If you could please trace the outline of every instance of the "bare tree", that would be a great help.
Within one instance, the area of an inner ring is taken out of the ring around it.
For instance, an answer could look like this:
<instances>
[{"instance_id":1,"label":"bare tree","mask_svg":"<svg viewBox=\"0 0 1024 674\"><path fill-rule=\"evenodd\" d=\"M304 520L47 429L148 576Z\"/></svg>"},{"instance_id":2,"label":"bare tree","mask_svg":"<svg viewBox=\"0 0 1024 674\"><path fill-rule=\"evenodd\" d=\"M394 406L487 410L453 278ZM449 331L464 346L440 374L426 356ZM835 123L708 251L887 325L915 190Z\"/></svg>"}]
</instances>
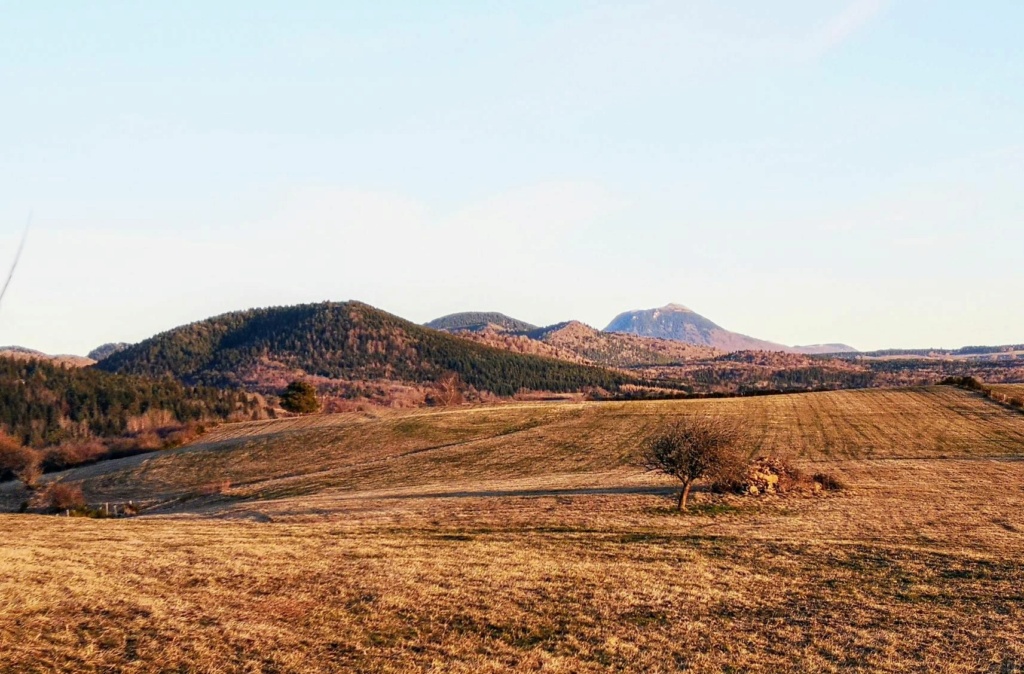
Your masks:
<instances>
[{"instance_id":1,"label":"bare tree","mask_svg":"<svg viewBox=\"0 0 1024 674\"><path fill-rule=\"evenodd\" d=\"M436 381L434 395L439 404L446 407L463 403L463 383L459 375L454 372L448 372L443 375Z\"/></svg>"},{"instance_id":2,"label":"bare tree","mask_svg":"<svg viewBox=\"0 0 1024 674\"><path fill-rule=\"evenodd\" d=\"M679 496L678 507L680 511L685 509L693 483L703 478L729 479L743 463L738 448L742 436L738 424L730 419L706 413L696 413L663 425L643 443L642 464L648 470L661 472L676 477L684 484Z\"/></svg>"}]
</instances>

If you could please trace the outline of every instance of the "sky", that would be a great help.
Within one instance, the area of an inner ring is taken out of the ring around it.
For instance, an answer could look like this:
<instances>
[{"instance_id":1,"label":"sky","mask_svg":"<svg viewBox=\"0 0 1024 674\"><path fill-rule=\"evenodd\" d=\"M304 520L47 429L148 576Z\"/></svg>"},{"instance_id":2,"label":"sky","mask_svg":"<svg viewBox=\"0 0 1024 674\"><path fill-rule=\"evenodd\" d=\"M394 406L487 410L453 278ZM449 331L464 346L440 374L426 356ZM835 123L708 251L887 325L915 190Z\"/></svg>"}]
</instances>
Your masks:
<instances>
[{"instance_id":1,"label":"sky","mask_svg":"<svg viewBox=\"0 0 1024 674\"><path fill-rule=\"evenodd\" d=\"M844 342L862 349L1023 343L1024 333L1024 4L1016 0L744 0L452 2L237 1L164 3L0 0L0 269L12 261L30 212L33 221L21 261L0 309L0 343L80 355L107 341L136 342L163 330L231 310L354 298L420 323L457 310L500 311L541 326L575 318L602 329L619 312L681 302L730 330L786 344Z\"/></svg>"}]
</instances>

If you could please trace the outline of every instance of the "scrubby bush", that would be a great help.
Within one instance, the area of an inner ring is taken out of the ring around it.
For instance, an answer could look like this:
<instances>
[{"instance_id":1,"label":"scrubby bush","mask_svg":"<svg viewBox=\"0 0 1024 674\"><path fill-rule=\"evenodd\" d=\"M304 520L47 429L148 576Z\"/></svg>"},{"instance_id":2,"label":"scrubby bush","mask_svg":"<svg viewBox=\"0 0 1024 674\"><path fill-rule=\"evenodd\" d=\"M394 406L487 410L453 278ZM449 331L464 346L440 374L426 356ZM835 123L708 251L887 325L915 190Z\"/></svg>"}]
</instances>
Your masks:
<instances>
[{"instance_id":1,"label":"scrubby bush","mask_svg":"<svg viewBox=\"0 0 1024 674\"><path fill-rule=\"evenodd\" d=\"M0 481L15 479L19 480L29 489L35 488L42 473L42 455L39 451L23 446L14 439L0 431Z\"/></svg>"},{"instance_id":2,"label":"scrubby bush","mask_svg":"<svg viewBox=\"0 0 1024 674\"><path fill-rule=\"evenodd\" d=\"M109 449L107 445L97 440L67 443L44 450L43 467L45 471L57 471L99 460L108 455Z\"/></svg>"},{"instance_id":3,"label":"scrubby bush","mask_svg":"<svg viewBox=\"0 0 1024 674\"><path fill-rule=\"evenodd\" d=\"M54 513L84 509L86 505L84 495L80 486L61 482L54 482L38 492L30 504L30 509Z\"/></svg>"},{"instance_id":4,"label":"scrubby bush","mask_svg":"<svg viewBox=\"0 0 1024 674\"><path fill-rule=\"evenodd\" d=\"M312 413L318 411L320 407L316 389L312 384L302 381L292 381L280 395L281 407L287 411L295 413Z\"/></svg>"},{"instance_id":5,"label":"scrubby bush","mask_svg":"<svg viewBox=\"0 0 1024 674\"><path fill-rule=\"evenodd\" d=\"M745 465L738 448L742 435L738 425L732 420L706 413L698 413L677 420L661 427L645 441L642 456L642 463L646 469L663 473L678 478L683 484L678 503L678 510L685 510L692 485L698 480L707 478L719 482L734 481Z\"/></svg>"}]
</instances>

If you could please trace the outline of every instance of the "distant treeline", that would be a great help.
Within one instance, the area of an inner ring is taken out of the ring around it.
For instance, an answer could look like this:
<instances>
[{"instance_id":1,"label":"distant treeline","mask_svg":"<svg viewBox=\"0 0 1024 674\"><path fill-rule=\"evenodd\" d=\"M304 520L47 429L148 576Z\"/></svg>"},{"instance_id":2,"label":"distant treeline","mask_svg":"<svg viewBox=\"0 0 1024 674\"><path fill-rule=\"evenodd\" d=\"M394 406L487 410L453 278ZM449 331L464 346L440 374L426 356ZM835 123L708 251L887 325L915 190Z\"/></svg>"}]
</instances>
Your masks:
<instances>
[{"instance_id":1,"label":"distant treeline","mask_svg":"<svg viewBox=\"0 0 1024 674\"><path fill-rule=\"evenodd\" d=\"M94 438L111 438L160 426L234 418L245 418L260 412L260 404L257 399L243 392L185 385L170 378L149 378L113 374L92 368L69 368L43 361L0 358L0 424L9 435L27 446L41 447Z\"/></svg>"},{"instance_id":2,"label":"distant treeline","mask_svg":"<svg viewBox=\"0 0 1024 674\"><path fill-rule=\"evenodd\" d=\"M315 304L234 312L171 330L113 355L96 365L103 370L154 377L171 376L189 384L260 389L259 376L252 376L269 360L276 366L314 376L347 381L386 380L430 383L453 371L470 387L508 397L522 390L566 392L598 387L612 390L634 380L626 374L544 357L507 352L420 326L358 302Z\"/></svg>"},{"instance_id":3,"label":"distant treeline","mask_svg":"<svg viewBox=\"0 0 1024 674\"><path fill-rule=\"evenodd\" d=\"M927 349L889 349L851 354L836 354L831 357L851 358L864 357L883 357L916 356L922 357L935 356L961 356L998 354L1024 351L1024 344L1016 345L986 346L967 346L956 349L941 349L937 348Z\"/></svg>"}]
</instances>

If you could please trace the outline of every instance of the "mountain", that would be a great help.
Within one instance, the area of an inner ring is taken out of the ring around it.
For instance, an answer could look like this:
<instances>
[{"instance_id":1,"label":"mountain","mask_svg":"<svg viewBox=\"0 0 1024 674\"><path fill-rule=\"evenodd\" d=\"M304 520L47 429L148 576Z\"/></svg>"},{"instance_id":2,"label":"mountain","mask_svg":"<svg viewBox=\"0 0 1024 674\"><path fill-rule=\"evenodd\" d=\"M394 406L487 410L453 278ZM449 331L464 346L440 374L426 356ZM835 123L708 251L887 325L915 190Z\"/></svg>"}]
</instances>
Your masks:
<instances>
[{"instance_id":1,"label":"mountain","mask_svg":"<svg viewBox=\"0 0 1024 674\"><path fill-rule=\"evenodd\" d=\"M37 350L19 346L2 346L0 349L0 357L4 357L19 360L37 360L73 368L86 367L94 363L94 359L69 354L52 355L41 352Z\"/></svg>"},{"instance_id":2,"label":"mountain","mask_svg":"<svg viewBox=\"0 0 1024 674\"><path fill-rule=\"evenodd\" d=\"M497 312L462 312L444 316L424 324L428 328L452 332L469 330L474 331L483 329L489 326L495 326L503 330L514 332L525 332L534 330L538 327L528 323Z\"/></svg>"},{"instance_id":3,"label":"mountain","mask_svg":"<svg viewBox=\"0 0 1024 674\"><path fill-rule=\"evenodd\" d=\"M115 343L107 343L96 348L89 352L88 357L94 361L100 361L114 354L129 348L132 344L121 342Z\"/></svg>"},{"instance_id":4,"label":"mountain","mask_svg":"<svg viewBox=\"0 0 1024 674\"><path fill-rule=\"evenodd\" d=\"M845 354L859 353L859 351L853 347L843 344L827 344L800 346L795 346L790 349L793 353L808 355Z\"/></svg>"},{"instance_id":5,"label":"mountain","mask_svg":"<svg viewBox=\"0 0 1024 674\"><path fill-rule=\"evenodd\" d=\"M624 333L673 340L691 344L707 346L729 352L742 351L781 351L791 353L816 354L843 352L856 352L853 348L841 344L800 347L791 347L729 331L684 306L677 304L670 304L660 308L626 312L619 315L605 328L606 332Z\"/></svg>"},{"instance_id":6,"label":"mountain","mask_svg":"<svg viewBox=\"0 0 1024 674\"><path fill-rule=\"evenodd\" d=\"M344 397L385 394L384 388L395 385L429 385L448 372L457 372L469 387L499 395L512 395L522 389L559 392L576 391L589 387L615 388L633 380L626 375L604 369L530 355L512 353L418 325L359 302L326 303L233 312L170 330L112 355L95 366L113 372L159 376L170 375L186 383L241 387L260 392L275 392L294 378L312 377L322 390L335 389Z\"/></svg>"},{"instance_id":7,"label":"mountain","mask_svg":"<svg viewBox=\"0 0 1024 674\"><path fill-rule=\"evenodd\" d=\"M708 319L681 305L670 304L662 308L626 312L619 315L605 328L606 332L624 333L679 341L691 344L707 346L727 351L757 350L762 351L788 351L789 347L725 330Z\"/></svg>"}]
</instances>

